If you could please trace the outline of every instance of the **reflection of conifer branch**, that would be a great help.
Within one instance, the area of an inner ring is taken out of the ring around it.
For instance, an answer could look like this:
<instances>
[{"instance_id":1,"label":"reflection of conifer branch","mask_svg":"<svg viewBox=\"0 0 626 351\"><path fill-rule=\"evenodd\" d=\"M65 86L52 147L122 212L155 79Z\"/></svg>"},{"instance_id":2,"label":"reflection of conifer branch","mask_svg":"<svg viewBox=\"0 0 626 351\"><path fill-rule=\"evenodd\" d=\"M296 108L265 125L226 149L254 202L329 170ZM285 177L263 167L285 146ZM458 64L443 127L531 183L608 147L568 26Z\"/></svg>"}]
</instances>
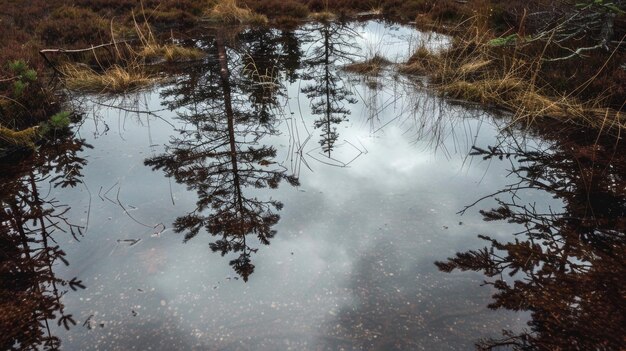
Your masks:
<instances>
[{"instance_id":1,"label":"reflection of conifer branch","mask_svg":"<svg viewBox=\"0 0 626 351\"><path fill-rule=\"evenodd\" d=\"M56 277L53 267L57 261L68 265L65 253L54 239L54 231L70 232L74 237L80 233L81 227L71 224L66 217L69 207L60 205L55 199L48 199L39 192L42 184L53 186L74 186L80 182L80 171L86 162L76 154L84 147L83 141L72 139L66 135L59 134L58 139L51 141L51 145L44 145L28 159L18 165L4 168L0 176L4 185L0 191L0 263L0 305L3 312L0 318L0 328L3 332L0 338L0 349L11 349L17 343L24 349L59 349L61 340L52 335L49 319L57 319L57 324L68 328L76 323L71 315L65 313L61 298L66 293L60 287L68 286L73 290L84 287L80 281L75 278L69 281Z\"/></svg>"},{"instance_id":2,"label":"reflection of conifer branch","mask_svg":"<svg viewBox=\"0 0 626 351\"><path fill-rule=\"evenodd\" d=\"M310 99L311 114L322 116L314 121L315 128L322 130L320 144L322 150L329 158L339 137L336 126L346 120L351 111L345 107L345 103L353 104L358 101L352 97L353 93L346 87L335 70L338 60L350 60L357 48L350 40L351 36L358 35L341 24L326 22L310 29L311 35L320 45L314 45L309 56L305 61L305 65L309 66L309 69L303 78L314 81L300 90Z\"/></svg>"},{"instance_id":3,"label":"reflection of conifer branch","mask_svg":"<svg viewBox=\"0 0 626 351\"><path fill-rule=\"evenodd\" d=\"M505 221L520 226L520 231L512 233L516 239L507 242L479 236L490 244L485 248L458 253L444 262L435 262L442 271L463 270L480 271L490 278L486 283L496 290L489 308L503 308L515 311L531 311L530 330L519 333L505 332L504 338L483 340L477 346L481 349L488 350L507 345L516 350L595 349L608 350L621 348L625 322L623 313L615 313L623 304L625 266L623 260L626 244L625 229L626 195L620 188L624 180L614 176L624 172L622 160L614 163L614 156L620 154L614 144L598 145L595 138L590 141L579 144L569 140L561 147L552 147L546 150L526 151L517 142L512 149L505 152L501 148L475 149L472 155L487 158L511 157L518 160L519 166L513 168L511 174L519 179L515 186L510 186L498 193L512 192L511 200L496 199L499 207L486 211L480 211L486 221ZM531 189L549 194L563 202L563 210L559 213L549 210L541 212L534 203L523 204L519 189Z\"/></svg>"},{"instance_id":4,"label":"reflection of conifer branch","mask_svg":"<svg viewBox=\"0 0 626 351\"><path fill-rule=\"evenodd\" d=\"M260 188L276 189L283 180L293 185L299 184L297 178L286 173L286 168L273 161L276 156L276 148L260 144L263 137L277 133L273 125L277 120L273 114L277 91L264 91L265 87L247 83L259 78L244 69L243 74L234 74L231 67L247 67L239 62L242 58L254 62L266 62L252 57L253 48L245 55L232 55L223 38L218 34L213 55L217 63L205 76L215 78L214 82L207 80L205 85L190 85L194 88L183 95L184 103L172 102L172 106L187 107L178 116L188 127L180 131L181 136L171 140L166 154L154 157L145 161L146 165L163 170L166 175L174 177L176 181L187 185L188 189L196 191L198 196L195 210L176 219L173 227L176 232L185 233L184 241L188 241L204 230L218 239L209 244L211 250L222 254L239 253L238 258L231 260L229 265L246 280L254 270L250 255L258 250L248 241L251 234L263 245L267 245L276 233L272 228L281 219L277 213L283 206L279 201L258 199L247 194L247 189Z\"/></svg>"}]
</instances>

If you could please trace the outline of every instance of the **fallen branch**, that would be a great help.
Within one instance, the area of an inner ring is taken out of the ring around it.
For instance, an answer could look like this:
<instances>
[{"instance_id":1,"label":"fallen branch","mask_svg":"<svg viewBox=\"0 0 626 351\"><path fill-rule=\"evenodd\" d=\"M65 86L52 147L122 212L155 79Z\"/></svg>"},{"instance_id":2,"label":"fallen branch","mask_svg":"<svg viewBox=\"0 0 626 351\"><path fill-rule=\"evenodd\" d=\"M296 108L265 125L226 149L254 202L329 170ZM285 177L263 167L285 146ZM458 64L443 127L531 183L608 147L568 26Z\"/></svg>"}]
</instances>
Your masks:
<instances>
[{"instance_id":1,"label":"fallen branch","mask_svg":"<svg viewBox=\"0 0 626 351\"><path fill-rule=\"evenodd\" d=\"M70 54L87 52L91 51L95 51L96 49L103 48L108 48L112 46L116 46L119 42L112 42L108 43L102 44L96 46L92 46L88 48L80 49L43 49L39 51L39 53L50 67L58 73L62 74L50 60L47 55L53 53L61 53L65 54L70 53ZM127 40L120 42L123 43L130 42L133 40Z\"/></svg>"}]
</instances>

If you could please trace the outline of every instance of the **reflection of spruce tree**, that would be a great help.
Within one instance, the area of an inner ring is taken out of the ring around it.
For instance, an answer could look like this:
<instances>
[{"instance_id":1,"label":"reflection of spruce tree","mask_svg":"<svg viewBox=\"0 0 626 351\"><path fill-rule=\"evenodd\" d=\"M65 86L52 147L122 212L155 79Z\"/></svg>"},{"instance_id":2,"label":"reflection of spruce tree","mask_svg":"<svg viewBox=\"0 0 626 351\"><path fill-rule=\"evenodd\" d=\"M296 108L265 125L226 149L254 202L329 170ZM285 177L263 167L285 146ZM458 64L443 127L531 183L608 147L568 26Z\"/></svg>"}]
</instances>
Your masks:
<instances>
[{"instance_id":1,"label":"reflection of spruce tree","mask_svg":"<svg viewBox=\"0 0 626 351\"><path fill-rule=\"evenodd\" d=\"M233 97L238 105L248 104L248 108L252 110L245 113L268 125L273 122L268 119L276 117L271 110L278 105L278 98L283 94L279 87L280 81L283 77L292 82L298 78L297 70L300 66L301 51L299 42L292 32L265 28L251 28L239 33L232 39L234 48L229 51L230 61L238 66L238 72L244 79L230 80L231 89L238 93ZM196 105L205 109L207 104L216 102L215 110L220 110L219 104L224 103L215 98L221 94L221 89L213 85L219 78L219 65L217 49L214 38L200 40L195 44L206 48L208 64L186 67L179 75L175 85L163 91L162 96L170 109L185 108L193 111ZM236 120L240 121L244 116L239 116ZM238 112L245 111L242 107Z\"/></svg>"},{"instance_id":2,"label":"reflection of spruce tree","mask_svg":"<svg viewBox=\"0 0 626 351\"><path fill-rule=\"evenodd\" d=\"M278 40L282 48L282 69L285 75L286 80L290 83L296 82L299 78L298 71L301 65L302 53L300 47L300 41L294 32L286 30L287 31L282 31Z\"/></svg>"},{"instance_id":3,"label":"reflection of spruce tree","mask_svg":"<svg viewBox=\"0 0 626 351\"><path fill-rule=\"evenodd\" d=\"M4 164L0 166L0 181L3 185L0 191L0 203L2 207L0 214L0 331L0 348L4 350L19 349L58 349L61 341L52 335L49 321L56 319L57 324L68 328L72 325L76 324L71 315L65 313L60 298L65 292L63 287L68 286L72 289L83 288L82 283L75 278L68 281L55 276L53 265L59 262L68 263L64 258L65 254L53 238L55 231L69 232L76 238L80 233L80 228L68 222L65 215L69 209L54 200L47 199L39 193L41 185L50 183L56 187L74 186L80 182L81 170L86 161L76 155L85 145L82 140L67 138L60 138L49 145L44 145L34 154L15 165Z\"/></svg>"},{"instance_id":4,"label":"reflection of spruce tree","mask_svg":"<svg viewBox=\"0 0 626 351\"><path fill-rule=\"evenodd\" d=\"M314 121L314 126L322 131L320 143L323 152L330 156L336 142L339 137L336 126L346 120L351 111L345 107L345 102L353 104L358 101L352 97L353 93L346 87L336 71L336 65L342 61L349 61L355 52L356 48L350 39L357 34L341 23L322 22L307 29L311 38L314 42L304 63L308 68L307 72L302 77L313 82L301 90L311 101L312 114L321 116Z\"/></svg>"},{"instance_id":5,"label":"reflection of spruce tree","mask_svg":"<svg viewBox=\"0 0 626 351\"><path fill-rule=\"evenodd\" d=\"M481 211L486 221L503 220L522 225L524 230L516 235L515 241L504 243L482 235L491 245L483 249L460 253L446 262L436 262L439 268L447 272L455 269L481 271L492 279L488 282L497 290L491 308L504 308L514 310L527 310L531 312L530 331L520 334L507 333L504 339L483 341L478 346L484 350L506 345L518 350L617 350L622 348L626 331L626 304L624 297L626 292L624 256L626 252L626 196L624 147L617 151L609 144L597 144L593 141L584 144L559 142L565 145L555 150L530 152L516 149L504 152L501 148L477 149L475 154L488 159L516 157L522 165L513 172L520 181L505 190L514 194L522 188L544 191L563 201L565 207L563 213L541 212L533 205L523 205L515 195L508 201L497 200L500 206L489 211ZM508 282L502 277L506 274L512 275L514 282ZM622 155L618 161L614 155Z\"/></svg>"},{"instance_id":6,"label":"reflection of spruce tree","mask_svg":"<svg viewBox=\"0 0 626 351\"><path fill-rule=\"evenodd\" d=\"M195 211L176 219L175 228L176 232L186 232L185 240L191 239L203 229L219 239L209 244L211 249L224 255L230 252L240 253L238 257L229 263L246 281L254 269L250 254L256 251L247 240L248 235L253 234L260 243L267 245L276 232L271 228L279 221L280 216L274 212L282 208L282 203L274 200L263 200L244 194L245 188L276 188L284 178L293 185L299 184L295 177L287 175L284 168L276 167L273 161L277 151L271 146L257 146L263 136L274 132L272 125L263 122L274 122L271 116L257 116L249 105L251 100L242 98L242 86L254 83L246 79L234 79L230 73L229 64L241 67L235 55L229 60L230 51L226 47L224 37L220 32L216 38L214 55L218 64L206 75L216 78L214 82L195 86L193 90L181 94L190 100L187 111L178 117L195 127L181 131L182 137L171 142L171 146L166 154L145 161L155 169L163 169L167 174L196 191L199 197Z\"/></svg>"},{"instance_id":7,"label":"reflection of spruce tree","mask_svg":"<svg viewBox=\"0 0 626 351\"><path fill-rule=\"evenodd\" d=\"M249 97L251 103L250 107L260 123L272 124L276 114L272 109L279 105L278 99L283 94L279 87L284 74L286 79L295 79L296 71L299 65L301 55L298 41L293 42L289 32L280 32L274 29L262 28L255 28L243 32L239 37L239 51L243 52L242 57L243 73L248 79L249 84L242 85L242 94Z\"/></svg>"}]
</instances>

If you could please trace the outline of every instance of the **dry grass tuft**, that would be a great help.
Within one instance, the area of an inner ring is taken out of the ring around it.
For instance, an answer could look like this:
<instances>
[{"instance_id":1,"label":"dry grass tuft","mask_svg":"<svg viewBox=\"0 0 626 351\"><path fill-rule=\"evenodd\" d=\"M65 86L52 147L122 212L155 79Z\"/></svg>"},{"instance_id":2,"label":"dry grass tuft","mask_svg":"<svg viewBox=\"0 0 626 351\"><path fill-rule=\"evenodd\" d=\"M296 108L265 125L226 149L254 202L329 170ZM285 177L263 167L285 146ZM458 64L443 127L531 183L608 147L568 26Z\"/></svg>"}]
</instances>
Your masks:
<instances>
[{"instance_id":1,"label":"dry grass tuft","mask_svg":"<svg viewBox=\"0 0 626 351\"><path fill-rule=\"evenodd\" d=\"M151 28L146 19L142 25L139 24L133 14L133 19L135 32L141 44L138 50L133 50L129 47L134 53L134 58L135 62L139 58L149 61L164 59L168 62L190 60L196 60L201 58L205 55L202 51L196 48L188 48L173 44L161 44L156 40Z\"/></svg>"},{"instance_id":2,"label":"dry grass tuft","mask_svg":"<svg viewBox=\"0 0 626 351\"><path fill-rule=\"evenodd\" d=\"M324 22L328 22L336 20L337 16L335 14L328 11L320 11L322 12L317 12L310 14L310 18L315 21Z\"/></svg>"},{"instance_id":3,"label":"dry grass tuft","mask_svg":"<svg viewBox=\"0 0 626 351\"><path fill-rule=\"evenodd\" d=\"M74 62L61 64L58 70L62 75L68 89L91 93L103 93L116 94L144 88L152 85L159 81L147 70L148 64L158 61L164 60L169 62L174 61L201 59L205 54L197 48L187 48L172 44L159 44L145 18L143 24L139 24L133 14L134 30L138 43L120 42L115 41L115 36L112 30L113 44L107 44L114 48L114 57L109 57L105 60L99 59L94 50L87 50L95 56L97 70L88 65Z\"/></svg>"},{"instance_id":4,"label":"dry grass tuft","mask_svg":"<svg viewBox=\"0 0 626 351\"><path fill-rule=\"evenodd\" d=\"M217 4L205 12L205 17L209 20L217 22L235 24L233 23L244 24L265 24L269 22L266 16L258 14L248 8L239 7L236 2L236 0L220 0Z\"/></svg>"},{"instance_id":5,"label":"dry grass tuft","mask_svg":"<svg viewBox=\"0 0 626 351\"><path fill-rule=\"evenodd\" d=\"M421 45L413 54L405 64L399 66L399 70L401 73L415 75L425 75L430 72L439 70L441 68L440 65L439 57L426 48L424 45Z\"/></svg>"},{"instance_id":6,"label":"dry grass tuft","mask_svg":"<svg viewBox=\"0 0 626 351\"><path fill-rule=\"evenodd\" d=\"M547 85L539 85L538 72L543 61L542 56L518 58L515 51L512 56L488 44L491 39L488 33L477 29L464 31L472 34L455 38L452 44L445 50L435 53L429 52L425 47L420 47L404 66L399 67L401 72L407 74L428 75L434 87L443 94L451 98L495 106L511 111L514 115L513 121L531 123L541 118L548 117L566 121L574 121L579 124L596 129L616 128L620 129L626 126L626 114L606 108L597 108L601 105L599 101L580 102L571 95L554 94Z\"/></svg>"},{"instance_id":7,"label":"dry grass tuft","mask_svg":"<svg viewBox=\"0 0 626 351\"><path fill-rule=\"evenodd\" d=\"M204 52L196 48L187 48L172 44L164 44L151 43L142 46L136 53L138 56L143 58L148 61L154 61L162 58L169 62L175 62L189 60L198 60L205 56Z\"/></svg>"},{"instance_id":8,"label":"dry grass tuft","mask_svg":"<svg viewBox=\"0 0 626 351\"><path fill-rule=\"evenodd\" d=\"M107 93L114 94L137 90L147 87L159 81L147 73L142 65L134 65L127 67L123 67L118 65L114 65L102 72L97 72L87 66L74 64L66 64L59 70L63 73L66 85L68 89L93 93Z\"/></svg>"},{"instance_id":9,"label":"dry grass tuft","mask_svg":"<svg viewBox=\"0 0 626 351\"><path fill-rule=\"evenodd\" d=\"M491 60L479 59L481 58L474 60L466 63L461 66L458 70L460 74L465 75L471 74L477 72L479 72L487 66L493 62Z\"/></svg>"},{"instance_id":10,"label":"dry grass tuft","mask_svg":"<svg viewBox=\"0 0 626 351\"><path fill-rule=\"evenodd\" d=\"M424 60L425 59L433 58L434 56L428 48L427 49L425 45L420 45L414 53L410 59L410 61L412 60L416 60L420 59Z\"/></svg>"},{"instance_id":11,"label":"dry grass tuft","mask_svg":"<svg viewBox=\"0 0 626 351\"><path fill-rule=\"evenodd\" d=\"M344 67L345 71L356 73L368 75L378 75L382 69L384 67L392 64L392 62L381 56L376 54L372 58L362 62L350 64Z\"/></svg>"},{"instance_id":12,"label":"dry grass tuft","mask_svg":"<svg viewBox=\"0 0 626 351\"><path fill-rule=\"evenodd\" d=\"M378 16L383 15L383 9L381 5L373 7L368 11L367 10L366 14L371 15Z\"/></svg>"}]
</instances>

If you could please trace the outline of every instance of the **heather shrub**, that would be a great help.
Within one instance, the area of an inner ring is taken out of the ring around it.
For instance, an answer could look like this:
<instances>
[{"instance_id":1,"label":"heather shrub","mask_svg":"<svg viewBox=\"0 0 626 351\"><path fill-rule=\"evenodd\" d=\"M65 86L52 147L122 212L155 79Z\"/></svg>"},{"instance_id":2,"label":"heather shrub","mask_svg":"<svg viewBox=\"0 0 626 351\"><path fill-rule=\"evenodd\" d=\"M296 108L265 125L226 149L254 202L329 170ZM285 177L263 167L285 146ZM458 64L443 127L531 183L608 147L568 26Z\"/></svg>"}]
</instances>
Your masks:
<instances>
[{"instance_id":1,"label":"heather shrub","mask_svg":"<svg viewBox=\"0 0 626 351\"><path fill-rule=\"evenodd\" d=\"M270 19L279 18L305 18L308 16L309 10L304 4L293 0L248 0L241 3L256 12L265 15Z\"/></svg>"},{"instance_id":2,"label":"heather shrub","mask_svg":"<svg viewBox=\"0 0 626 351\"><path fill-rule=\"evenodd\" d=\"M383 13L387 16L403 20L412 20L419 14L428 13L432 8L435 0L387 0L383 5Z\"/></svg>"},{"instance_id":3,"label":"heather shrub","mask_svg":"<svg viewBox=\"0 0 626 351\"><path fill-rule=\"evenodd\" d=\"M74 5L86 8L88 8L95 12L107 17L107 18L115 16L127 15L131 10L135 8L139 2L135 0L77 0Z\"/></svg>"},{"instance_id":4,"label":"heather shrub","mask_svg":"<svg viewBox=\"0 0 626 351\"><path fill-rule=\"evenodd\" d=\"M110 41L110 34L109 23L91 10L84 8L69 6L63 6L53 11L49 17L40 22L38 29L39 34L42 41L46 46L75 47L80 47L91 44L95 45L101 43Z\"/></svg>"},{"instance_id":5,"label":"heather shrub","mask_svg":"<svg viewBox=\"0 0 626 351\"><path fill-rule=\"evenodd\" d=\"M306 3L311 10L316 12L329 10L341 12L367 11L372 9L377 8L381 5L382 1L372 0L337 0L333 1L319 0L310 0Z\"/></svg>"}]
</instances>

